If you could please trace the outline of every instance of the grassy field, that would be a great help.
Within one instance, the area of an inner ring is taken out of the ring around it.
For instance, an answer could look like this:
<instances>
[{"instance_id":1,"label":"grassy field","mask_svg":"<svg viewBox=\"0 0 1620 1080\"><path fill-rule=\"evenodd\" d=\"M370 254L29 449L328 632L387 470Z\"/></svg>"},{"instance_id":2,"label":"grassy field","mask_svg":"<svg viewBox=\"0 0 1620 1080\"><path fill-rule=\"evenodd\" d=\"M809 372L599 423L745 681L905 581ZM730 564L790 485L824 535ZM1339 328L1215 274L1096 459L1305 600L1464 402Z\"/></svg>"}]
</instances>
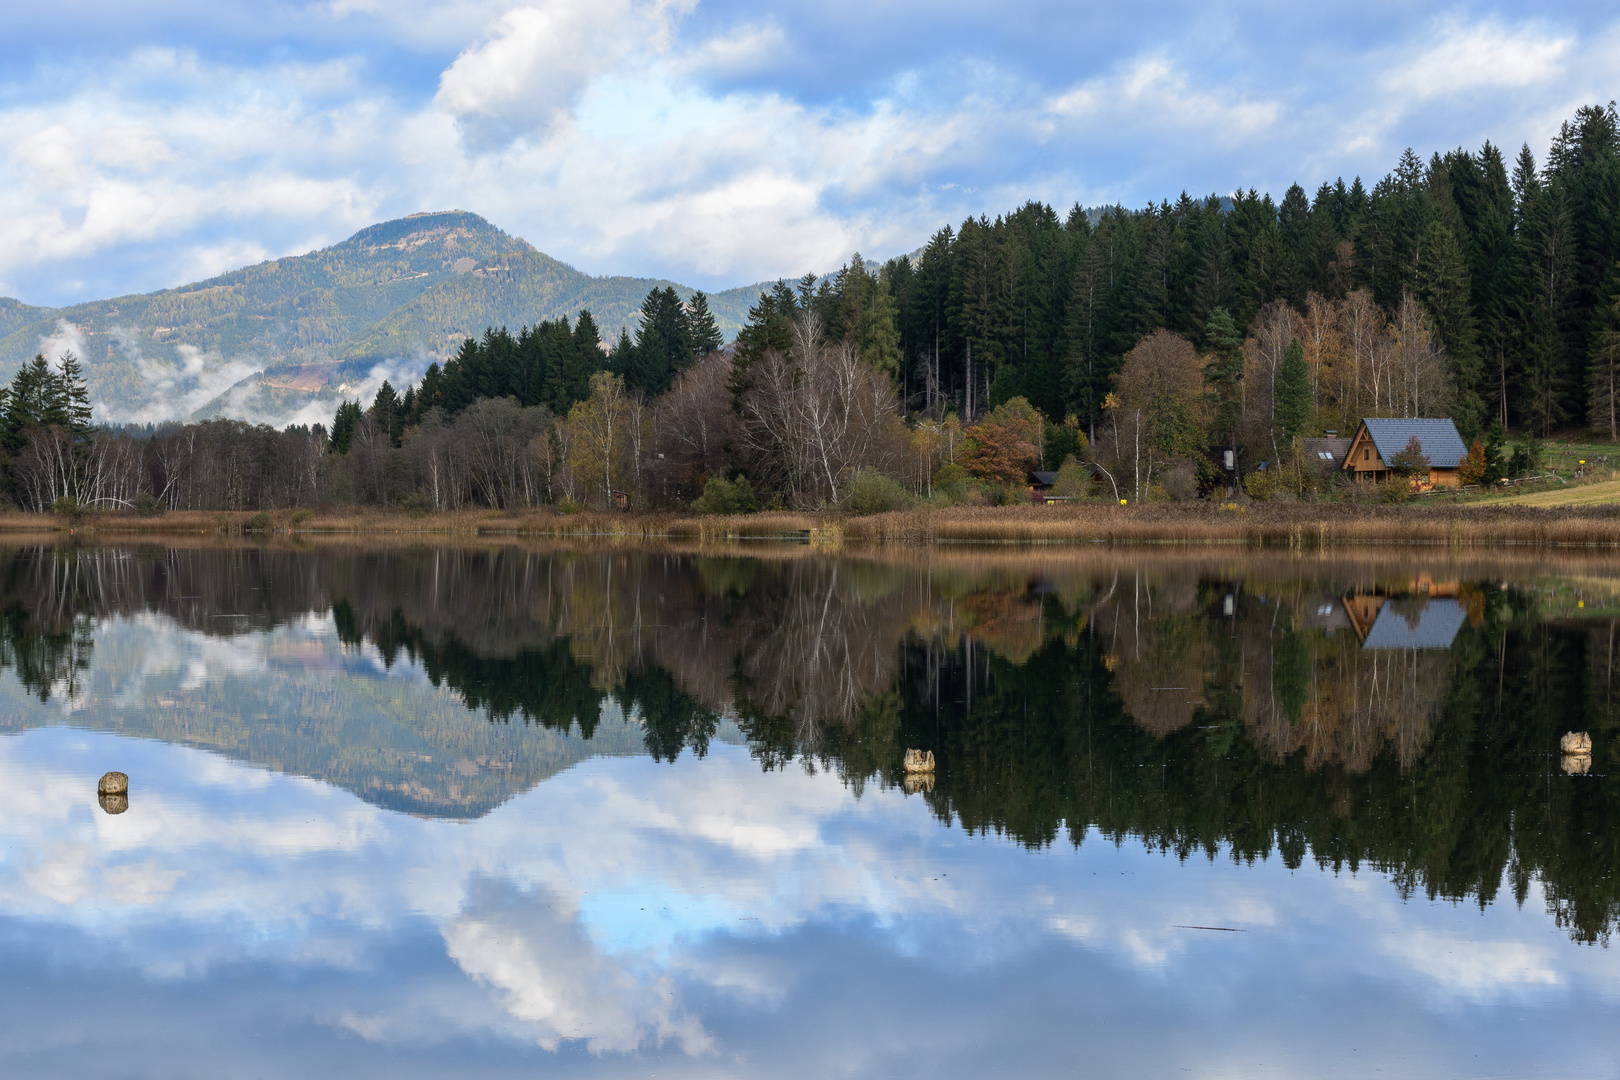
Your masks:
<instances>
[{"instance_id":1,"label":"grassy field","mask_svg":"<svg viewBox=\"0 0 1620 1080\"><path fill-rule=\"evenodd\" d=\"M1620 480L1609 480L1600 482L1502 497L1491 500L1490 505L1551 507L1586 506L1620 503Z\"/></svg>"}]
</instances>

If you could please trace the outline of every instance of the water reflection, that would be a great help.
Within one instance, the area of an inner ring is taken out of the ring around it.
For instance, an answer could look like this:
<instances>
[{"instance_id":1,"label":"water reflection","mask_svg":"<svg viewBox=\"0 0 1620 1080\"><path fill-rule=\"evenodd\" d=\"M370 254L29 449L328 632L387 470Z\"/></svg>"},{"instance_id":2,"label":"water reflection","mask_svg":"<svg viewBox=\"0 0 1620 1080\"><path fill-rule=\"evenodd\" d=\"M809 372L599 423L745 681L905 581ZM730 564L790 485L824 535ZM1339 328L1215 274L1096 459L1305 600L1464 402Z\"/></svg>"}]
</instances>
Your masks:
<instances>
[{"instance_id":1,"label":"water reflection","mask_svg":"<svg viewBox=\"0 0 1620 1080\"><path fill-rule=\"evenodd\" d=\"M458 1075L517 1066L456 1040L519 1040L585 1072L620 1054L660 1054L659 1068L758 1075L761 1052L795 1052L802 1073L973 1072L1014 1060L1035 1073L1071 1067L1075 1029L1122 1075L1145 1031L1176 1031L1201 1044L1188 1061L1255 1073L1240 1047L1267 1047L1290 1075L1343 1072L1312 1056L1330 1042L1347 1064L1367 1044L1432 1074L1457 1039L1411 1017L1468 1006L1467 1039L1492 1044L1495 1010L1532 1004L1577 1030L1620 986L1602 949L1619 915L1613 659L1620 578L1596 564L1268 558L1169 558L1080 553L822 559L797 550L741 555L481 549L23 550L0 561L0 742L0 944L12 969L83 994L100 966L133 973L159 1011L195 1009L228 1040L248 1037L236 1011L300 1033L266 1071L296 1076L331 1054L358 1066L436 1072L404 1052L455 1045ZM1315 1001L1306 1041L1266 1030L1241 1001ZM95 807L96 776L125 769L140 793L116 818ZM1559 737L1589 732L1586 772L1565 774ZM255 985L200 1006L186 986L229 978ZM853 1000L889 1021L857 1033L834 1004ZM936 773L906 777L905 749L933 751ZM1220 993L1164 996L1170 974ZM1174 1038L1149 1055L1153 1068L1178 1068ZM1496 1048L1502 1061L1534 1060L1527 1040ZM41 1008L0 979L16 1017ZM916 999L932 1013L901 1016L892 1002ZM1366 1031L1351 1033L1332 1016L1361 1015ZM261 988L303 980L308 997ZM841 1039L849 1061L810 1036ZM959 1054L964 1039L1002 1056ZM1199 939L1208 925L1250 932Z\"/></svg>"}]
</instances>

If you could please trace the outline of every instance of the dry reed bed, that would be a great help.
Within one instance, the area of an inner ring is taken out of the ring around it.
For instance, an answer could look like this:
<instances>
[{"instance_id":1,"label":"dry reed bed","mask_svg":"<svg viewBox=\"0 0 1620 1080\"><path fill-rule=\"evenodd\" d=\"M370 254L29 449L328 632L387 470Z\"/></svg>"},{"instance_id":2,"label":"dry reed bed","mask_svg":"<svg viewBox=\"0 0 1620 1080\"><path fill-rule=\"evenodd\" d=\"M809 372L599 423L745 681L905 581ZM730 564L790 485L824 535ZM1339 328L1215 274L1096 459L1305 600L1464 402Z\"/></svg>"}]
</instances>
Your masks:
<instances>
[{"instance_id":1,"label":"dry reed bed","mask_svg":"<svg viewBox=\"0 0 1620 1080\"><path fill-rule=\"evenodd\" d=\"M1484 507L1475 505L1390 507L1343 504L1267 504L1228 509L1208 504L1170 504L1129 507L1090 504L986 508L965 507L921 512L900 512L847 520L842 528L849 541L922 544L959 542L1280 545L1297 548L1363 544L1397 544L1458 547L1508 545L1620 547L1620 506L1539 508L1518 506Z\"/></svg>"},{"instance_id":2,"label":"dry reed bed","mask_svg":"<svg viewBox=\"0 0 1620 1080\"><path fill-rule=\"evenodd\" d=\"M0 533L48 535L67 533L100 539L195 536L313 537L335 535L413 538L413 542L476 539L552 538L580 542L728 544L752 540L807 539L815 545L1066 544L1282 546L1295 549L1390 544L1461 548L1522 545L1603 549L1620 548L1620 504L1551 507L1468 505L1371 506L1347 504L1253 504L1232 510L1203 502L1120 507L1108 504L954 508L893 512L865 517L776 511L730 518L671 513L638 514L591 512L563 516L545 508L511 513L485 510L423 515L371 509L342 508L255 513L175 512L152 517L100 513L72 520L45 514L0 514Z\"/></svg>"}]
</instances>

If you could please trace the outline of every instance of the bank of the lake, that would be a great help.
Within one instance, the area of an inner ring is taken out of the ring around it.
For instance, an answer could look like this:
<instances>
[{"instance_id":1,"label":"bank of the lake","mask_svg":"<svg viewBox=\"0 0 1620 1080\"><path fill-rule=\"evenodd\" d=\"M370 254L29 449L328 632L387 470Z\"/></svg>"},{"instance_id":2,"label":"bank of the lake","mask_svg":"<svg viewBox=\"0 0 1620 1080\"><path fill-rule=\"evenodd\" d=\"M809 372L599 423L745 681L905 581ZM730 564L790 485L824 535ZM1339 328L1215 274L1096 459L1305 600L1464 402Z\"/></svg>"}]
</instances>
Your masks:
<instances>
[{"instance_id":1,"label":"bank of the lake","mask_svg":"<svg viewBox=\"0 0 1620 1080\"><path fill-rule=\"evenodd\" d=\"M1035 506L930 508L860 516L837 513L768 512L733 516L703 516L675 513L558 513L547 507L510 512L483 510L428 514L344 507L263 512L173 512L150 516L104 512L73 517L19 513L0 515L0 533L57 533L100 538L206 536L390 535L432 537L600 537L636 540L670 539L696 543L781 539L826 544L912 545L970 543L1061 544L1219 544L1315 547L1364 544L1475 547L1514 545L1620 548L1620 503L1544 506L1485 503L1384 505L1347 503L1250 503L1242 506L1200 502L1130 506L1093 503Z\"/></svg>"}]
</instances>

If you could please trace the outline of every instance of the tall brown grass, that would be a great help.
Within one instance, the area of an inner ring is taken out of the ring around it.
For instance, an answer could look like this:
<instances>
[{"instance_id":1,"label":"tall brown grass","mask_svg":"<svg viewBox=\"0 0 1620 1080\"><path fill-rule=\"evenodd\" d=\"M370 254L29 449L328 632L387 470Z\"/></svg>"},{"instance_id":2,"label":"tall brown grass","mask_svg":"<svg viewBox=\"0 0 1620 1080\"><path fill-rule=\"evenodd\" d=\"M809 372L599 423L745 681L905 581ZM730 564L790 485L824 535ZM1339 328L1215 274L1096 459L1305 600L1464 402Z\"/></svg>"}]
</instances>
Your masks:
<instances>
[{"instance_id":1,"label":"tall brown grass","mask_svg":"<svg viewBox=\"0 0 1620 1080\"><path fill-rule=\"evenodd\" d=\"M87 537L393 535L423 539L547 537L583 541L599 539L623 542L675 541L708 545L755 540L807 540L816 545L1082 544L1271 546L1306 549L1351 545L1410 545L1457 548L1526 545L1604 549L1620 547L1620 505L1528 506L1444 504L1386 505L1257 503L1241 507L1190 503L1121 507L1105 504L924 509L857 517L826 513L769 512L737 516L700 516L678 513L557 513L547 508L514 512L484 510L424 515L365 508L226 513L176 512L153 517L97 513L72 519L45 514L0 514L0 533L79 534Z\"/></svg>"}]
</instances>

